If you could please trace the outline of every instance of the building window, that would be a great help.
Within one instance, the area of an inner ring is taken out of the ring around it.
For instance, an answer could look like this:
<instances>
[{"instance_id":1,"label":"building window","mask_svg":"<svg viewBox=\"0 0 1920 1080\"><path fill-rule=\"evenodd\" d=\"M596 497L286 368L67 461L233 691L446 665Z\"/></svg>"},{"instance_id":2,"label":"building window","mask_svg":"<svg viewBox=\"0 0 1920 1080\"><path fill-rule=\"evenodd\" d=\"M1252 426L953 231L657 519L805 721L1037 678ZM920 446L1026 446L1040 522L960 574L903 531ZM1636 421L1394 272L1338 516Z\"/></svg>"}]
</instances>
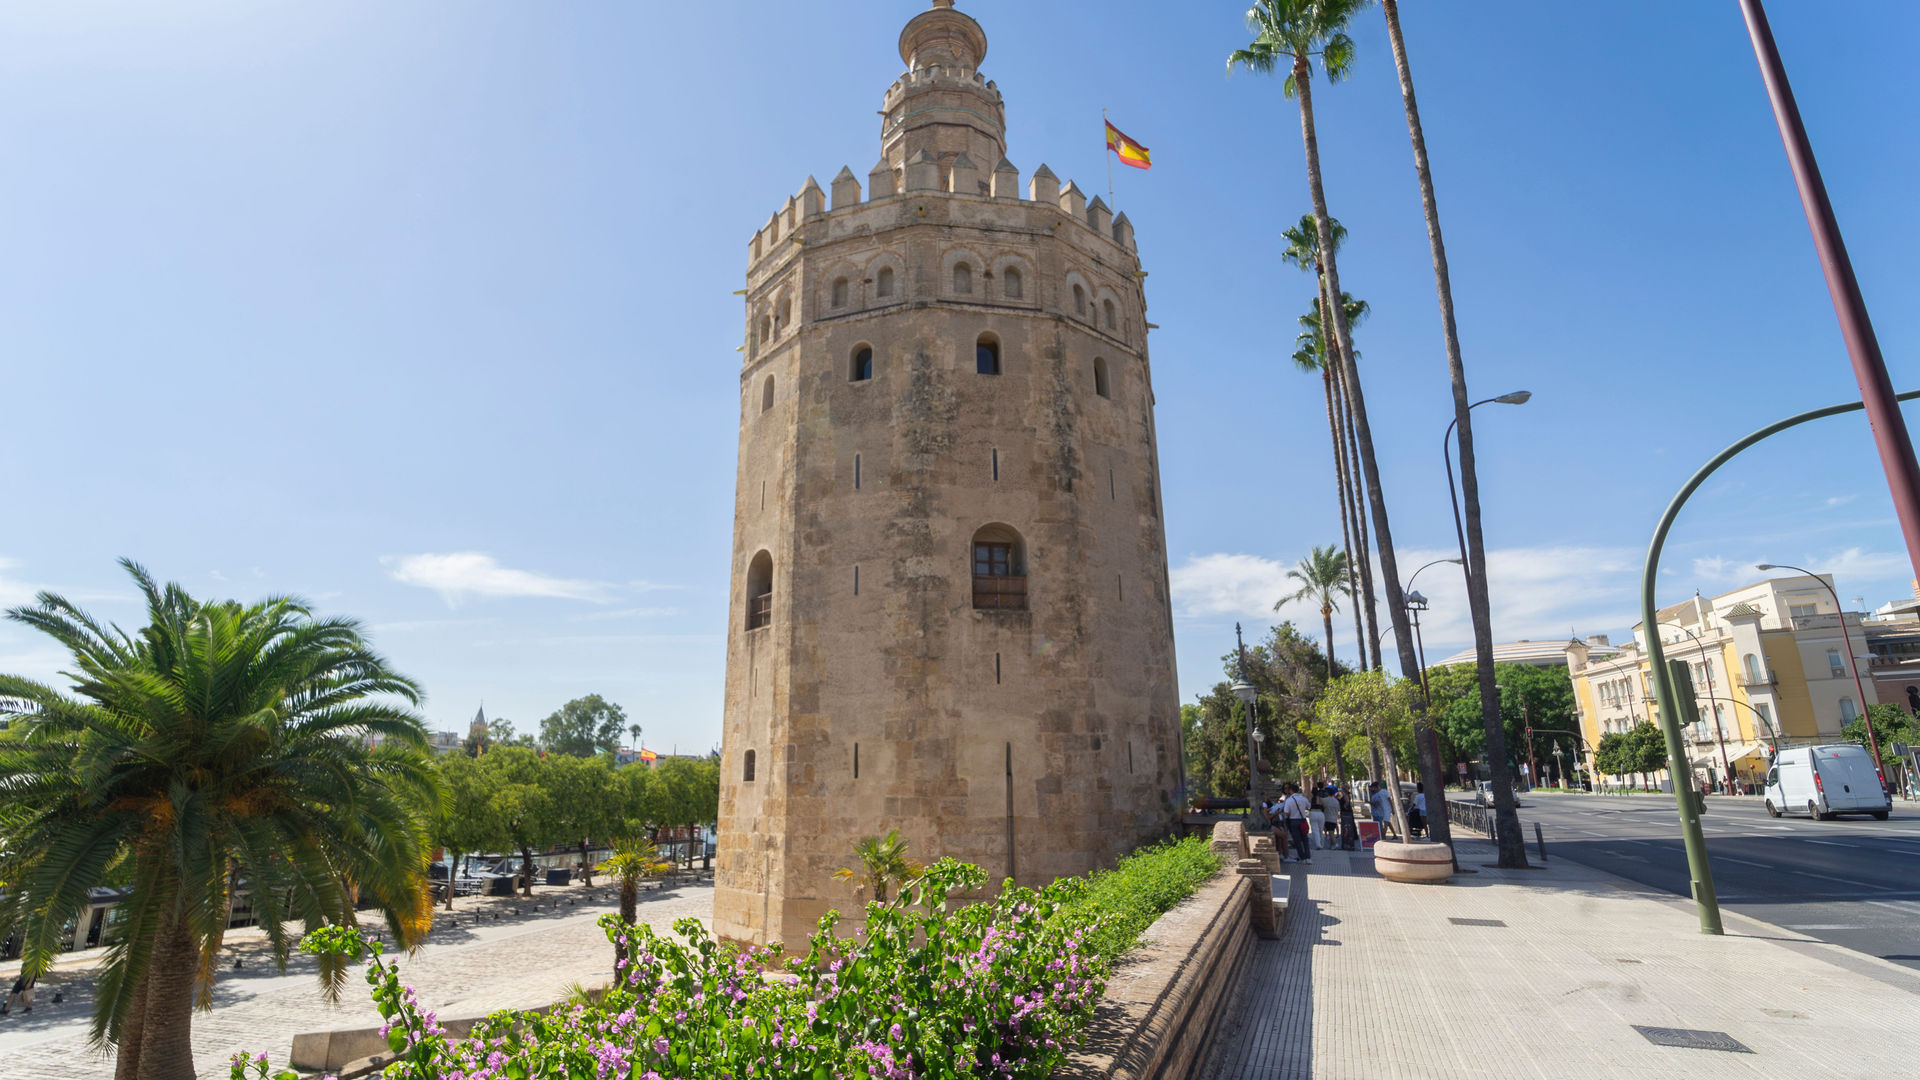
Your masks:
<instances>
[{"instance_id":1,"label":"building window","mask_svg":"<svg viewBox=\"0 0 1920 1080\"><path fill-rule=\"evenodd\" d=\"M1856 707L1852 697L1842 697L1839 702L1840 715L1843 724L1852 722L1856 717Z\"/></svg>"},{"instance_id":2,"label":"building window","mask_svg":"<svg viewBox=\"0 0 1920 1080\"><path fill-rule=\"evenodd\" d=\"M743 782L753 782L755 778L755 772L756 758L755 751L750 749L744 752L743 767Z\"/></svg>"},{"instance_id":3,"label":"building window","mask_svg":"<svg viewBox=\"0 0 1920 1080\"><path fill-rule=\"evenodd\" d=\"M1103 358L1095 357L1094 362L1094 382L1096 393L1103 398L1110 398L1107 363Z\"/></svg>"},{"instance_id":4,"label":"building window","mask_svg":"<svg viewBox=\"0 0 1920 1080\"><path fill-rule=\"evenodd\" d=\"M1839 678L1845 675L1845 669L1840 651L1836 649L1828 649L1827 654L1827 659L1832 677Z\"/></svg>"},{"instance_id":5,"label":"building window","mask_svg":"<svg viewBox=\"0 0 1920 1080\"><path fill-rule=\"evenodd\" d=\"M1002 282L1003 286L1003 295L1007 298L1018 299L1022 297L1023 286L1022 275L1017 268L1008 267L1003 272Z\"/></svg>"},{"instance_id":6,"label":"building window","mask_svg":"<svg viewBox=\"0 0 1920 1080\"><path fill-rule=\"evenodd\" d=\"M763 383L762 400L762 409L763 413L771 409L774 399L774 379L773 375L768 375Z\"/></svg>"},{"instance_id":7,"label":"building window","mask_svg":"<svg viewBox=\"0 0 1920 1080\"><path fill-rule=\"evenodd\" d=\"M972 277L970 265L964 261L955 265L953 272L953 288L956 294L970 294L972 289Z\"/></svg>"},{"instance_id":8,"label":"building window","mask_svg":"<svg viewBox=\"0 0 1920 1080\"><path fill-rule=\"evenodd\" d=\"M1790 605L1789 612L1792 618L1812 617L1818 613L1817 603Z\"/></svg>"},{"instance_id":9,"label":"building window","mask_svg":"<svg viewBox=\"0 0 1920 1080\"><path fill-rule=\"evenodd\" d=\"M772 612L773 564L769 553L763 549L751 559L747 573L746 602L746 628L750 631L770 626Z\"/></svg>"},{"instance_id":10,"label":"building window","mask_svg":"<svg viewBox=\"0 0 1920 1080\"><path fill-rule=\"evenodd\" d=\"M875 294L879 298L890 298L894 291L894 270L890 267L883 267L877 272Z\"/></svg>"},{"instance_id":11,"label":"building window","mask_svg":"<svg viewBox=\"0 0 1920 1080\"><path fill-rule=\"evenodd\" d=\"M976 363L977 373L985 375L998 375L1002 373L1000 350L998 341L991 335L983 335L977 340L976 351Z\"/></svg>"},{"instance_id":12,"label":"building window","mask_svg":"<svg viewBox=\"0 0 1920 1080\"><path fill-rule=\"evenodd\" d=\"M862 345L852 353L850 368L850 381L866 381L873 378L873 352L870 347Z\"/></svg>"},{"instance_id":13,"label":"building window","mask_svg":"<svg viewBox=\"0 0 1920 1080\"><path fill-rule=\"evenodd\" d=\"M1743 665L1747 680L1751 684L1761 683L1760 667L1755 654L1748 653L1743 656Z\"/></svg>"},{"instance_id":14,"label":"building window","mask_svg":"<svg viewBox=\"0 0 1920 1080\"><path fill-rule=\"evenodd\" d=\"M1086 296L1084 288L1076 283L1073 287L1073 295L1075 314L1083 316L1086 314Z\"/></svg>"},{"instance_id":15,"label":"building window","mask_svg":"<svg viewBox=\"0 0 1920 1080\"><path fill-rule=\"evenodd\" d=\"M834 309L843 308L848 304L849 286L848 280L843 277L836 279L833 283L831 293L831 302Z\"/></svg>"},{"instance_id":16,"label":"building window","mask_svg":"<svg viewBox=\"0 0 1920 1080\"><path fill-rule=\"evenodd\" d=\"M784 327L791 323L791 298L783 298L780 303L776 323L776 327Z\"/></svg>"},{"instance_id":17,"label":"building window","mask_svg":"<svg viewBox=\"0 0 1920 1080\"><path fill-rule=\"evenodd\" d=\"M1023 610L1027 608L1026 573L1023 542L1016 531L1005 525L993 524L978 530L972 539L973 606L978 609Z\"/></svg>"},{"instance_id":18,"label":"building window","mask_svg":"<svg viewBox=\"0 0 1920 1080\"><path fill-rule=\"evenodd\" d=\"M763 316L760 321L760 329L759 340L763 342L770 341L773 335L773 324L770 316Z\"/></svg>"},{"instance_id":19,"label":"building window","mask_svg":"<svg viewBox=\"0 0 1920 1080\"><path fill-rule=\"evenodd\" d=\"M1107 300L1103 302L1105 326L1107 330L1112 330L1117 329L1116 308L1112 300Z\"/></svg>"}]
</instances>

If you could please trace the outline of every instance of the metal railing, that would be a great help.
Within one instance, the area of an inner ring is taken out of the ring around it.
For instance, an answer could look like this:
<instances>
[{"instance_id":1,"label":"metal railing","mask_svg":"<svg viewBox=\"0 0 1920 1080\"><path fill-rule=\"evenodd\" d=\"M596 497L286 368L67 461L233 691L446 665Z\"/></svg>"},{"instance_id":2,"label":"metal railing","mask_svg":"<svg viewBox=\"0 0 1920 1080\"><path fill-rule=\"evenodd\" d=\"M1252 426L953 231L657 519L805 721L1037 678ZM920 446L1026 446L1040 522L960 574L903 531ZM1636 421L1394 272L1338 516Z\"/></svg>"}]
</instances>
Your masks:
<instances>
[{"instance_id":1,"label":"metal railing","mask_svg":"<svg viewBox=\"0 0 1920 1080\"><path fill-rule=\"evenodd\" d=\"M752 630L770 626L772 609L772 593L768 592L751 598L748 606L747 629Z\"/></svg>"},{"instance_id":2,"label":"metal railing","mask_svg":"<svg viewBox=\"0 0 1920 1080\"><path fill-rule=\"evenodd\" d=\"M1478 832L1490 838L1495 837L1495 817L1492 810L1479 804L1449 800L1446 803L1450 823Z\"/></svg>"},{"instance_id":3,"label":"metal railing","mask_svg":"<svg viewBox=\"0 0 1920 1080\"><path fill-rule=\"evenodd\" d=\"M997 610L1026 610L1028 606L1027 597L1027 580L1025 576L1009 575L977 575L973 576L973 605L976 609Z\"/></svg>"}]
</instances>

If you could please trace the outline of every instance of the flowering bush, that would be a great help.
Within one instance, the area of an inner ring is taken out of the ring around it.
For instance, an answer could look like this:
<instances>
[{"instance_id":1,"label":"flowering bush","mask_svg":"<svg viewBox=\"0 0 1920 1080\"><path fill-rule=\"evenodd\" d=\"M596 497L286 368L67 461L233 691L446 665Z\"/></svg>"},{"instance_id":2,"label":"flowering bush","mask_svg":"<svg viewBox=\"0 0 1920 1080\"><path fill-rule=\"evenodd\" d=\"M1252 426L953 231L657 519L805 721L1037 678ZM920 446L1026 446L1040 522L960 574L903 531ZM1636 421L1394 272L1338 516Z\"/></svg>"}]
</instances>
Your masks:
<instances>
[{"instance_id":1,"label":"flowering bush","mask_svg":"<svg viewBox=\"0 0 1920 1080\"><path fill-rule=\"evenodd\" d=\"M449 1039L374 943L367 974L395 1058L382 1075L392 1080L706 1080L752 1077L802 1077L816 1080L940 1080L963 1077L1028 1078L1049 1075L1098 1003L1112 961L1090 942L1115 940L1089 898L1088 879L1065 879L1038 891L1007 884L993 900L950 905L949 896L977 891L987 879L980 868L946 859L928 868L895 905L869 904L862 934L840 937L837 912L823 917L804 957L783 958L780 948L746 947L714 940L694 918L674 923L674 937L602 917L608 936L625 950L613 984L592 1004L574 1004L535 1014L495 1013L463 1039ZM359 957L368 949L354 929L330 926L307 936L303 950ZM1212 858L1201 842L1154 849L1189 866ZM269 1079L266 1059L235 1057L232 1080ZM1137 926L1124 934L1129 946L1139 933Z\"/></svg>"}]
</instances>

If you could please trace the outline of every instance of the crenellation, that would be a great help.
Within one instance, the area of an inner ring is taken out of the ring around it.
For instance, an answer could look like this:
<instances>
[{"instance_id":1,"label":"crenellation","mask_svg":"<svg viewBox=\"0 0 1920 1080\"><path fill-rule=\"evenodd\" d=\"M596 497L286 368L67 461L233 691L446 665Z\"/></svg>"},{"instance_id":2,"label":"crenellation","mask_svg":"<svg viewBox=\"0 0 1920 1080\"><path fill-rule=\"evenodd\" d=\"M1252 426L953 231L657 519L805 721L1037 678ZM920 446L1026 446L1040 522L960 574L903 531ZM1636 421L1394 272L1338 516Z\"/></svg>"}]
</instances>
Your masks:
<instances>
[{"instance_id":1,"label":"crenellation","mask_svg":"<svg viewBox=\"0 0 1920 1080\"><path fill-rule=\"evenodd\" d=\"M1106 203L1096 195L1086 207L1086 223L1095 233L1105 237L1110 237L1111 213Z\"/></svg>"},{"instance_id":2,"label":"crenellation","mask_svg":"<svg viewBox=\"0 0 1920 1080\"><path fill-rule=\"evenodd\" d=\"M799 214L802 221L826 211L826 196L813 176L809 175L799 194Z\"/></svg>"},{"instance_id":3,"label":"crenellation","mask_svg":"<svg viewBox=\"0 0 1920 1080\"><path fill-rule=\"evenodd\" d=\"M1033 174L1029 183L1029 199L1034 202L1049 205L1058 205L1060 194L1059 180L1049 167L1043 163Z\"/></svg>"},{"instance_id":4,"label":"crenellation","mask_svg":"<svg viewBox=\"0 0 1920 1080\"><path fill-rule=\"evenodd\" d=\"M836 211L854 206L861 202L861 193L859 181L847 166L843 166L833 179L831 187L831 209Z\"/></svg>"},{"instance_id":5,"label":"crenellation","mask_svg":"<svg viewBox=\"0 0 1920 1080\"><path fill-rule=\"evenodd\" d=\"M869 171L869 200L876 200L896 195L895 172L891 164L884 157Z\"/></svg>"},{"instance_id":6,"label":"crenellation","mask_svg":"<svg viewBox=\"0 0 1920 1080\"><path fill-rule=\"evenodd\" d=\"M1112 222L1111 237L1114 242L1129 253L1138 253L1132 225L1125 212L1120 212Z\"/></svg>"},{"instance_id":7,"label":"crenellation","mask_svg":"<svg viewBox=\"0 0 1920 1080\"><path fill-rule=\"evenodd\" d=\"M994 199L1016 200L1020 199L1019 186L1019 171L1004 155L995 167L991 180L990 193Z\"/></svg>"},{"instance_id":8,"label":"crenellation","mask_svg":"<svg viewBox=\"0 0 1920 1080\"><path fill-rule=\"evenodd\" d=\"M1085 194L1074 181L1069 180L1060 190L1058 204L1061 210L1070 218L1079 222L1085 222L1086 202Z\"/></svg>"},{"instance_id":9,"label":"crenellation","mask_svg":"<svg viewBox=\"0 0 1920 1080\"><path fill-rule=\"evenodd\" d=\"M940 190L940 167L930 151L922 150L915 158L907 163L905 173L905 190L909 193Z\"/></svg>"},{"instance_id":10,"label":"crenellation","mask_svg":"<svg viewBox=\"0 0 1920 1080\"><path fill-rule=\"evenodd\" d=\"M959 152L949 165L950 173L949 192L956 194L983 194L985 186L980 177L978 166L963 152Z\"/></svg>"}]
</instances>

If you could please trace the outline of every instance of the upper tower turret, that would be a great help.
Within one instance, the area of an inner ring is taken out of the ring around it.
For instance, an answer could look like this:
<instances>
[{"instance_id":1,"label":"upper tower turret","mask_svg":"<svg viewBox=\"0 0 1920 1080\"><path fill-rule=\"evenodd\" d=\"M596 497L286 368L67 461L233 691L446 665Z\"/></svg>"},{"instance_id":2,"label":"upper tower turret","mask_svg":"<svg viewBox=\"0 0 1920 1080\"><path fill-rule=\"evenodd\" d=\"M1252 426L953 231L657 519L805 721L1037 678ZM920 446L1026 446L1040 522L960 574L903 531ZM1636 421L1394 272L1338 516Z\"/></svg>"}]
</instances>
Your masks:
<instances>
[{"instance_id":1,"label":"upper tower turret","mask_svg":"<svg viewBox=\"0 0 1920 1080\"><path fill-rule=\"evenodd\" d=\"M953 8L953 0L934 0L933 7L912 19L901 32L899 52L908 69L886 92L882 117L883 159L898 173L924 151L941 167L940 187L947 188L953 160L963 154L981 168L980 194L987 194L987 177L995 164L1006 157L1003 102L995 84L985 79L978 69L987 52L987 36L976 21Z\"/></svg>"}]
</instances>

